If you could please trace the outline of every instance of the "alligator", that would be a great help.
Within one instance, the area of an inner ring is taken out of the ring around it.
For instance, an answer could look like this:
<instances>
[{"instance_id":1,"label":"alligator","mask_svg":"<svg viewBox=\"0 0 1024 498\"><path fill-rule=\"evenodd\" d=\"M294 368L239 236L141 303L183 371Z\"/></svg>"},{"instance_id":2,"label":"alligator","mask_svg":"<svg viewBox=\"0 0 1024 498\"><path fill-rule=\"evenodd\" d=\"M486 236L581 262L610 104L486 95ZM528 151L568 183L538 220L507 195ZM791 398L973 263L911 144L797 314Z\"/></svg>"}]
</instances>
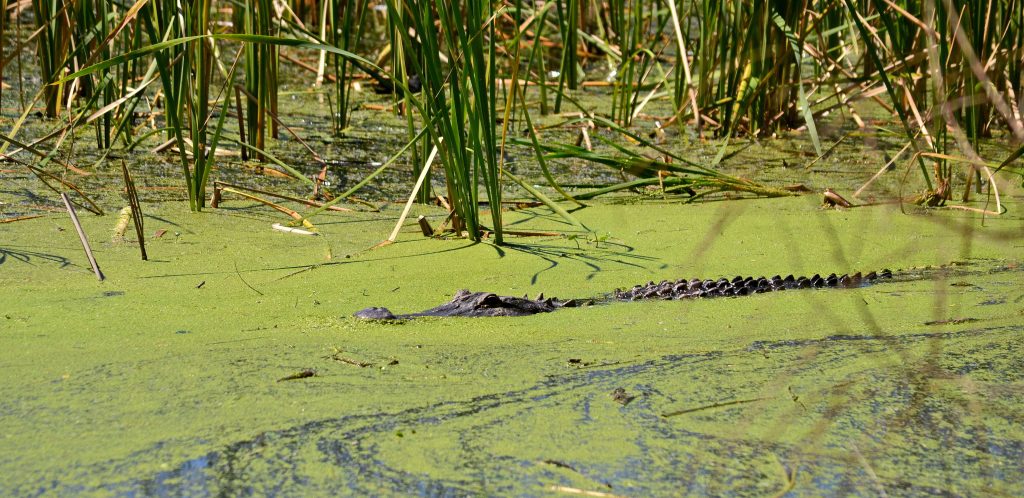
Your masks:
<instances>
[{"instance_id":1,"label":"alligator","mask_svg":"<svg viewBox=\"0 0 1024 498\"><path fill-rule=\"evenodd\" d=\"M862 287L883 279L893 279L893 272L886 269L878 272L847 274L838 276L834 273L824 277L817 274L811 277L778 276L753 278L738 276L732 279L721 278L717 280L692 278L672 281L652 282L627 289L618 289L607 295L590 299L570 299L544 298L543 293L535 299L502 296L487 292L458 291L450 301L430 309L416 313L397 315L382 307L367 308L354 313L355 317L370 320L399 320L420 317L469 317L524 316L550 312L563 308L569 308L608 302L657 299L670 300L741 296L752 294L797 289Z\"/></svg>"}]
</instances>

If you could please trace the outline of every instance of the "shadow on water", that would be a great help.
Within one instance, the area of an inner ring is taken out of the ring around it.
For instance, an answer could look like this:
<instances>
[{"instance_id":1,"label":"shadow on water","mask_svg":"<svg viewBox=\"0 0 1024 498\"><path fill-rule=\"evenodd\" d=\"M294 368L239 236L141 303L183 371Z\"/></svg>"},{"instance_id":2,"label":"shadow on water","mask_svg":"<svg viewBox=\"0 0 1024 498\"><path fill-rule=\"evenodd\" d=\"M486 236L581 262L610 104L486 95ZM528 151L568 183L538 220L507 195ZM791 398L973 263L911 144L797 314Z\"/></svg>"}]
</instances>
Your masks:
<instances>
[{"instance_id":1,"label":"shadow on water","mask_svg":"<svg viewBox=\"0 0 1024 498\"><path fill-rule=\"evenodd\" d=\"M536 495L553 485L584 486L617 495L716 494L764 495L787 487L786 475L801 481L797 494L873 494L881 489L900 494L960 494L967 489L1016 488L1024 460L1024 437L1016 430L1022 418L1012 406L1019 393L982 382L972 387L978 399L966 401L961 391L942 387L967 371L1003 385L1024 381L1024 326L1016 325L887 337L846 335L806 341L758 341L738 350L675 355L629 364L595 365L566 374L550 375L523 389L490 393L465 400L433 403L395 412L351 415L264 433L182 463L173 470L103 488L107 492L129 495L284 495L309 493L455 495L486 493ZM883 360L894 346L920 352L936 340L952 346L939 354L937 371L922 371L919 365L892 365ZM524 431L545 431L547 417L576 421L534 443L521 437ZM592 444L603 435L622 456L560 449ZM635 402L619 406L607 394L620 386L637 395ZM773 380L785 376L802 383L798 391L772 388ZM444 434L445 445L433 447L428 434ZM426 469L406 462L416 457L426 457ZM825 370L846 372L835 378L818 378ZM759 379L737 387L729 378ZM756 402L728 406L727 401L753 398ZM792 425L802 435L786 435ZM864 355L877 358L865 364Z\"/></svg>"},{"instance_id":2,"label":"shadow on water","mask_svg":"<svg viewBox=\"0 0 1024 498\"><path fill-rule=\"evenodd\" d=\"M32 265L34 260L39 260L47 262L59 264L60 269L73 265L70 260L62 256L46 253L34 251L20 250L4 247L0 247L0 265L7 263L9 259Z\"/></svg>"},{"instance_id":3,"label":"shadow on water","mask_svg":"<svg viewBox=\"0 0 1024 498\"><path fill-rule=\"evenodd\" d=\"M553 268L561 262L580 263L590 270L587 279L592 278L594 274L613 266L647 268L642 264L657 262L658 258L636 254L633 248L627 245L610 242L600 242L607 248L570 248L563 245L538 243L527 244L515 243L508 243L502 246L489 245L502 257L508 249L537 257L549 263L548 269ZM403 255L368 258L357 258L303 265L276 266L261 268L244 268L238 271L243 273L285 271L292 271L281 278L286 278L312 269L336 266L374 264L383 261L407 259L462 251L481 244L470 241L458 241L454 247L426 251ZM212 270L199 272L149 275L139 278L160 278L225 274L235 274L236 270ZM532 283L536 283L538 276L546 270L540 270L533 276ZM401 241L397 244L403 244L411 242Z\"/></svg>"},{"instance_id":4,"label":"shadow on water","mask_svg":"<svg viewBox=\"0 0 1024 498\"><path fill-rule=\"evenodd\" d=\"M601 249L597 247L585 248L579 247L573 248L558 244L547 244L539 243L529 244L507 243L502 246L494 246L496 251L504 257L504 250L511 250L537 257L546 262L548 266L534 273L531 278L531 284L537 284L541 274L558 266L560 261L569 261L582 264L589 270L585 277L588 281L608 266L621 266L637 268L646 268L643 263L653 263L659 261L658 258L635 253L633 247L623 244L612 242L601 242L609 249Z\"/></svg>"}]
</instances>

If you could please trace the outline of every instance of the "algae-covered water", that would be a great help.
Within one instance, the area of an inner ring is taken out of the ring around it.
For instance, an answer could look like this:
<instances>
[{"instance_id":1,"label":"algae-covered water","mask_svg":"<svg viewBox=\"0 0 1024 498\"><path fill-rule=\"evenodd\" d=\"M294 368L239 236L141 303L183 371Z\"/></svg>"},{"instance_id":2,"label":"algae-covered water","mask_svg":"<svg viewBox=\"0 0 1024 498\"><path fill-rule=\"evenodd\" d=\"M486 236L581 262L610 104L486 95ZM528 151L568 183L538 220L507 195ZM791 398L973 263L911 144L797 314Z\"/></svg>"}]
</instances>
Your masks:
<instances>
[{"instance_id":1,"label":"algae-covered water","mask_svg":"<svg viewBox=\"0 0 1024 498\"><path fill-rule=\"evenodd\" d=\"M574 213L604 239L521 238L506 247L422 238L411 221L396 245L367 251L389 233L401 207L387 203L381 213L335 213L320 223L321 237L304 237L272 231L277 214L242 202L193 215L181 201L145 205L147 234L168 231L147 241L151 261L139 261L137 246L109 238L116 217L82 216L106 280L93 278L69 220L57 213L0 227L0 495L329 495L579 494L629 496L695 494L1021 495L1024 491L1024 289L1021 191L1009 190L1009 214L985 219L964 211L911 211L885 204L842 211L820 209L818 196L697 204L592 205ZM925 277L855 289L790 291L737 298L612 304L519 318L422 319L400 323L365 322L349 315L371 305L408 313L439 304L461 288L515 295L594 296L646 280L908 268L952 264ZM538 208L507 213L513 225L537 230L566 229L561 220ZM442 211L424 206L416 211L440 222ZM308 370L313 376L280 381Z\"/></svg>"},{"instance_id":2,"label":"algae-covered water","mask_svg":"<svg viewBox=\"0 0 1024 498\"><path fill-rule=\"evenodd\" d=\"M595 233L583 234L543 207L505 212L509 230L565 232L569 237L509 237L508 245L422 238L414 219L422 213L436 228L446 216L440 208L416 206L397 243L371 250L391 232L413 179L408 163L388 170L359 194L382 209L327 214L315 220L321 236L307 237L270 230L284 215L229 195L220 208L190 214L173 155L148 153L154 142L100 164L87 129L76 136L75 163L93 175L64 177L95 198L111 217L79 212L106 280L96 281L59 198L17 163L0 163L0 221L39 216L0 224L0 495L282 495L498 495L639 496L662 495L1023 495L1024 478L1024 191L1000 178L1006 213L998 217L889 204L888 199L923 188L914 168L904 184L902 161L857 201L874 204L840 211L820 208L820 195L683 204L651 192L594 202L572 213ZM608 304L521 318L427 318L393 324L356 320L351 313L373 305L408 314L438 305L461 288L520 296L594 297L649 280L870 271L886 267L915 277L855 289L790 291L737 298ZM883 130L894 120L870 108L858 110L872 126L858 131L823 119L818 128L835 148L818 160L802 134L758 143L736 140L722 165L727 171L776 186L801 183L818 192L830 186L849 196L904 145ZM359 106L350 131L333 136L323 107L306 93L285 94L289 125L328 161L328 179L338 193L356 183L402 146L404 119ZM142 202L150 261L140 261L137 244L112 235L124 200L119 158L129 161ZM308 197L304 184L269 175L268 170L226 155L210 177ZM552 166L557 180L581 185L622 181L617 172L565 160ZM708 165L720 147L670 128L667 146ZM321 167L287 136L271 150L308 175ZM543 184L529 151L511 150L509 169ZM42 136L56 124L29 117L23 136ZM1008 145L993 140L980 151L987 157L1006 157ZM573 131L546 129L543 139L573 142ZM650 133L653 123L638 119L636 133ZM508 198L524 195L509 183Z\"/></svg>"}]
</instances>

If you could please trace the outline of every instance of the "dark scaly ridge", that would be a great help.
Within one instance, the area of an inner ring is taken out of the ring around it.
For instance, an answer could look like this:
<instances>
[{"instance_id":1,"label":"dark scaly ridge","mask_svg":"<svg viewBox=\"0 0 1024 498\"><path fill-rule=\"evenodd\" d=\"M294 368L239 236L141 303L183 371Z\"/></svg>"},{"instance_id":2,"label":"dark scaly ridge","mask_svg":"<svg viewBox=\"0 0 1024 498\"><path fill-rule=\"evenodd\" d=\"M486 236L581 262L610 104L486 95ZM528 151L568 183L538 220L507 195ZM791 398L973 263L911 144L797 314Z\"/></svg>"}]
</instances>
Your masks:
<instances>
[{"instance_id":1,"label":"dark scaly ridge","mask_svg":"<svg viewBox=\"0 0 1024 498\"><path fill-rule=\"evenodd\" d=\"M355 317L371 320L395 320L427 316L447 317L456 316L471 317L494 316L523 316L549 312L566 307L576 307L583 303L591 304L610 301L631 301L651 299L672 300L738 296L795 289L822 288L850 288L866 286L880 279L890 279L894 276L889 269L863 275L859 272L852 275L846 274L839 276L833 273L825 277L816 274L811 277L789 275L782 277L778 275L768 278L762 276L757 278L737 276L732 279L721 278L717 280L693 278L638 285L626 290L618 289L603 298L582 300L562 300L540 296L535 299L501 296L492 293L461 290L450 301L419 313L396 315L386 308L378 307L367 308L355 313Z\"/></svg>"},{"instance_id":2,"label":"dark scaly ridge","mask_svg":"<svg viewBox=\"0 0 1024 498\"><path fill-rule=\"evenodd\" d=\"M637 285L628 289L616 289L610 297L619 301L633 301L647 299L657 299L670 300L738 296L792 289L821 288L853 288L868 285L880 279L892 279L892 272L886 269L879 272L873 272L863 275L859 272L851 275L845 274L838 276L834 273L824 277L816 273L811 277L790 275L783 277L776 275L770 278L762 276L757 278L737 276L730 280L725 278L715 280L694 278L656 283L652 281L644 285Z\"/></svg>"}]
</instances>

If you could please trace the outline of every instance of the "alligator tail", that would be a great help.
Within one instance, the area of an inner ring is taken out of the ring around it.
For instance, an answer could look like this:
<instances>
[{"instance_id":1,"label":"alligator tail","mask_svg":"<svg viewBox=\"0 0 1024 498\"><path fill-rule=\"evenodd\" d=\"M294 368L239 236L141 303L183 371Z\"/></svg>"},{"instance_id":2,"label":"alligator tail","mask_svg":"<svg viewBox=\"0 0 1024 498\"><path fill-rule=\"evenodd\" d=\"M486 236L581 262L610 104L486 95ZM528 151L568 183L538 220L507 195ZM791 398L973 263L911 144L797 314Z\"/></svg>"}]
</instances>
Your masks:
<instances>
[{"instance_id":1,"label":"alligator tail","mask_svg":"<svg viewBox=\"0 0 1024 498\"><path fill-rule=\"evenodd\" d=\"M817 273L811 277L790 275L783 277L777 275L770 278L762 277L757 278L738 276L732 279L722 278L715 280L694 278L671 281L653 282L643 285L637 285L629 289L616 289L611 297L623 301L631 301L647 299L662 299L666 300L738 296L794 289L823 288L851 288L869 285L879 280L892 278L892 272L887 269L877 272L873 272L863 275L859 272L851 275L845 274L838 276L833 273L823 277Z\"/></svg>"}]
</instances>

